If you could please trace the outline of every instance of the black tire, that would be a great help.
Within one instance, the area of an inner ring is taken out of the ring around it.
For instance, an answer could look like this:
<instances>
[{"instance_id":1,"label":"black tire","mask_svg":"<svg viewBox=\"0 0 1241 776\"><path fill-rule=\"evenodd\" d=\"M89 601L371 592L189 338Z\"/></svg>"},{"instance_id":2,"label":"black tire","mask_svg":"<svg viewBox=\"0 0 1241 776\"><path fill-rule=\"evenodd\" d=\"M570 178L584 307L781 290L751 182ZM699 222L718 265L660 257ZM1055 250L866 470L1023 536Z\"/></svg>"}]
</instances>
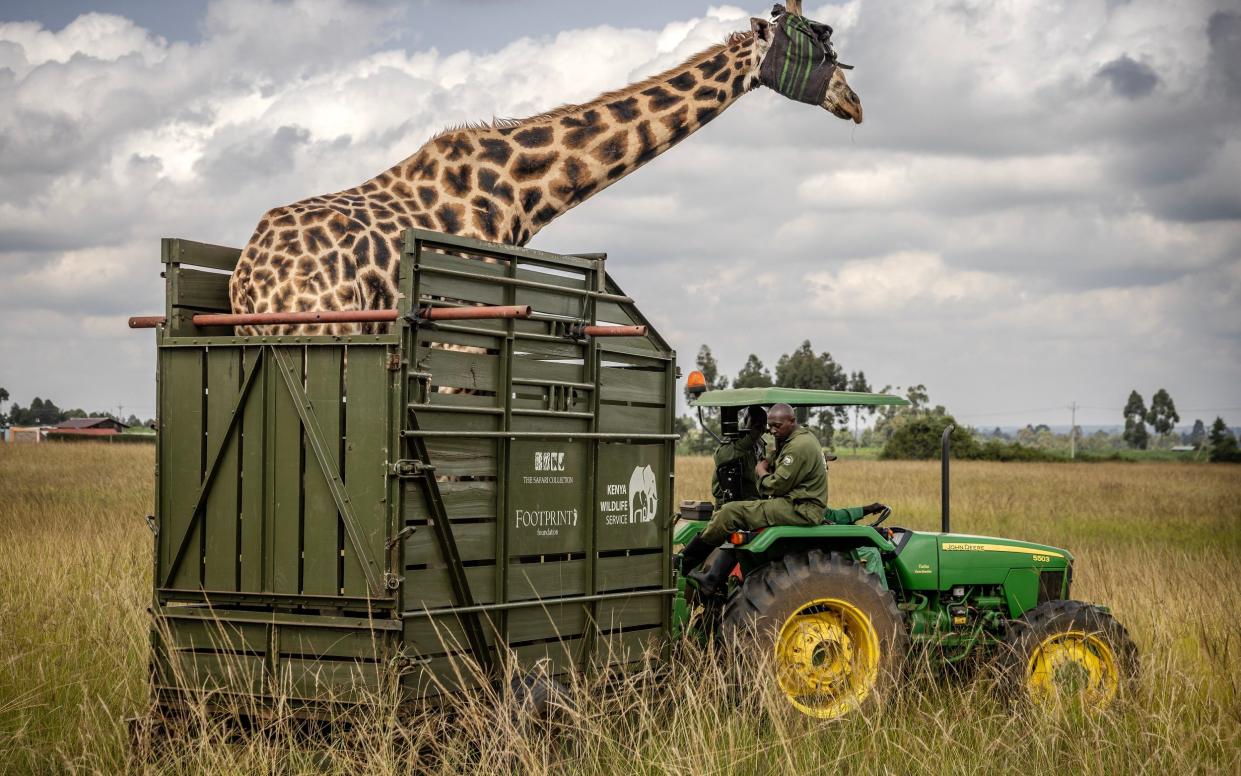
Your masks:
<instances>
[{"instance_id":1,"label":"black tire","mask_svg":"<svg viewBox=\"0 0 1241 776\"><path fill-rule=\"evenodd\" d=\"M907 629L892 593L884 589L878 577L842 553L813 550L805 554L791 554L748 576L738 593L730 598L724 613L723 634L733 655L744 661L755 660L759 672L801 712L828 720L874 704L890 692L903 666L908 648Z\"/></svg>"},{"instance_id":2,"label":"black tire","mask_svg":"<svg viewBox=\"0 0 1241 776\"><path fill-rule=\"evenodd\" d=\"M1001 689L1009 698L1045 706L1057 705L1071 695L1089 710L1104 710L1115 700L1133 691L1139 672L1138 652L1136 646L1124 627L1109 613L1093 605L1073 600L1056 600L1039 605L1011 623L1004 640L998 664Z\"/></svg>"}]
</instances>

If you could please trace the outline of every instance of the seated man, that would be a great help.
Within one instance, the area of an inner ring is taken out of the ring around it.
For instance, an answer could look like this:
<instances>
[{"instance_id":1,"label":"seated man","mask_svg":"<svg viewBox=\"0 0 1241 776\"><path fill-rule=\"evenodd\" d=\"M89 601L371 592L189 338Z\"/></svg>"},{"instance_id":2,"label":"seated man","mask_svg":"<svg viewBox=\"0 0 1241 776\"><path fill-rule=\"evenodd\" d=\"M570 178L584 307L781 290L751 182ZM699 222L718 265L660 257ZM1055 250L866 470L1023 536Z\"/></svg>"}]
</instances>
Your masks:
<instances>
[{"instance_id":1,"label":"seated man","mask_svg":"<svg viewBox=\"0 0 1241 776\"><path fill-rule=\"evenodd\" d=\"M744 421L745 435L732 439L727 439L718 446L713 456L712 495L718 508L731 501L756 499L760 497L755 469L762 454L763 438L767 423L767 412L761 405L753 405L746 409Z\"/></svg>"},{"instance_id":2,"label":"seated man","mask_svg":"<svg viewBox=\"0 0 1241 776\"><path fill-rule=\"evenodd\" d=\"M827 474L822 448L813 434L798 424L791 405L781 403L772 406L768 413L768 428L776 441L768 459L760 460L755 469L759 491L764 498L725 503L714 515L706 528L686 545L681 554L681 569L687 572L695 568L734 531L758 529L776 525L813 526L822 524L829 513L826 506ZM709 593L722 579L732 565L724 561L715 563L706 575L696 575L702 589ZM833 523L857 510L859 518L875 505L834 511Z\"/></svg>"}]
</instances>

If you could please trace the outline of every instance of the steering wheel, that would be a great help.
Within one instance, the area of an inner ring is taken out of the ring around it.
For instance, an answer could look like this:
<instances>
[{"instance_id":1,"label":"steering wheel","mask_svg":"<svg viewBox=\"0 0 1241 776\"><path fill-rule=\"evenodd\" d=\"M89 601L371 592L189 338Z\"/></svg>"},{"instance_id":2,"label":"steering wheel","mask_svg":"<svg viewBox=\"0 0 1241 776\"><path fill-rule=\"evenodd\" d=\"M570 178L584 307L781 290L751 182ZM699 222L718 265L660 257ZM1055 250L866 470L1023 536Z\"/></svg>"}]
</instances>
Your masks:
<instances>
[{"instance_id":1,"label":"steering wheel","mask_svg":"<svg viewBox=\"0 0 1241 776\"><path fill-rule=\"evenodd\" d=\"M883 504L883 508L877 519L868 525L871 527L877 527L885 521L891 514L891 508Z\"/></svg>"}]
</instances>

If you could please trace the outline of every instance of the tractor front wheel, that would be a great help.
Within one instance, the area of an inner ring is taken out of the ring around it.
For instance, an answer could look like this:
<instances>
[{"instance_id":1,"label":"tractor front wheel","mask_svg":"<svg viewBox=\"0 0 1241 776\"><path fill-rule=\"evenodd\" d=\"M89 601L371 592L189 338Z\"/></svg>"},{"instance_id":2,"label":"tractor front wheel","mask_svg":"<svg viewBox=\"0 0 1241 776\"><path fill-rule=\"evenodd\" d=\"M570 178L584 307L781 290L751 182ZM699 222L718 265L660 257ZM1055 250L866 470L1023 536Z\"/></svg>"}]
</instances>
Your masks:
<instances>
[{"instance_id":1,"label":"tractor front wheel","mask_svg":"<svg viewBox=\"0 0 1241 776\"><path fill-rule=\"evenodd\" d=\"M907 632L892 594L885 590L878 577L844 555L813 550L806 554L791 554L748 576L725 610L723 632L735 655L742 660L754 659L762 675L769 677L793 706L805 714L824 719L838 718L873 702L889 688L900 669L907 650Z\"/></svg>"},{"instance_id":2,"label":"tractor front wheel","mask_svg":"<svg viewBox=\"0 0 1241 776\"><path fill-rule=\"evenodd\" d=\"M1105 610L1080 601L1059 600L1043 603L1011 623L1000 660L1002 686L1011 697L1024 698L1039 706L1050 709L1066 703L1079 703L1087 711L1102 711L1133 686L1138 674L1137 649L1124 627Z\"/></svg>"}]
</instances>

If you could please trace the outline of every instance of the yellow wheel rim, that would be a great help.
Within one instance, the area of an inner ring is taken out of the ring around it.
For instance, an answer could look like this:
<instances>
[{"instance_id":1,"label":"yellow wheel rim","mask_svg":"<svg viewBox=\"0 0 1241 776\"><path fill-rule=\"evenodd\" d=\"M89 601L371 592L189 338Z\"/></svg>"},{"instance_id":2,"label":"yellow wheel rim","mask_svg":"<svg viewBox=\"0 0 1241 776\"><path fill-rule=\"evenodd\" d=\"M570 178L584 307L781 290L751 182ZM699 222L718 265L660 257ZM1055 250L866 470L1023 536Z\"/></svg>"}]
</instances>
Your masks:
<instances>
[{"instance_id":1,"label":"yellow wheel rim","mask_svg":"<svg viewBox=\"0 0 1241 776\"><path fill-rule=\"evenodd\" d=\"M779 632L774 647L775 668L779 687L795 708L811 716L826 719L837 718L856 708L872 691L877 681L880 652L878 635L869 617L854 605L838 599L823 598L806 603L786 619Z\"/></svg>"},{"instance_id":2,"label":"yellow wheel rim","mask_svg":"<svg viewBox=\"0 0 1241 776\"><path fill-rule=\"evenodd\" d=\"M1042 706L1053 706L1065 700L1078 699L1086 709L1102 710L1112 703L1119 692L1120 676L1114 651L1107 643L1096 635L1078 631L1069 631L1051 636L1043 640L1032 654L1027 665L1027 688L1032 699Z\"/></svg>"}]
</instances>

